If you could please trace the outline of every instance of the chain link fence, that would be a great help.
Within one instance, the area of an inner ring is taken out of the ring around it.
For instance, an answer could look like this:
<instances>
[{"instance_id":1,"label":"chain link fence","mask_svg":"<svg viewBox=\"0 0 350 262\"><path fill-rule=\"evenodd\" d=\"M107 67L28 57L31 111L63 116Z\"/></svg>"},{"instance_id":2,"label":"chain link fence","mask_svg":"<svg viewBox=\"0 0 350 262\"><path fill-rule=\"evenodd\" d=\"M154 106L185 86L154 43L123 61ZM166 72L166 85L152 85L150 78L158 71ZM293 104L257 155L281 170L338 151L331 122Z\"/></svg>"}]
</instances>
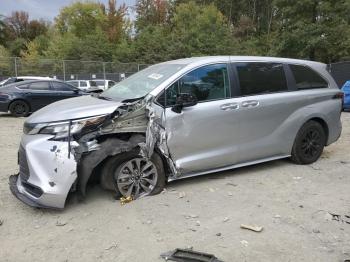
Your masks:
<instances>
[{"instance_id":1,"label":"chain link fence","mask_svg":"<svg viewBox=\"0 0 350 262\"><path fill-rule=\"evenodd\" d=\"M349 61L345 61L343 62L333 63L328 66L330 72L336 82L340 88L343 86L346 81L350 80L350 63Z\"/></svg>"},{"instance_id":2,"label":"chain link fence","mask_svg":"<svg viewBox=\"0 0 350 262\"><path fill-rule=\"evenodd\" d=\"M95 61L67 60L43 59L28 60L17 57L0 57L0 81L9 77L20 76L46 76L66 81L71 80L81 80L104 79L119 81L124 78L149 66L148 64L126 63Z\"/></svg>"}]
</instances>

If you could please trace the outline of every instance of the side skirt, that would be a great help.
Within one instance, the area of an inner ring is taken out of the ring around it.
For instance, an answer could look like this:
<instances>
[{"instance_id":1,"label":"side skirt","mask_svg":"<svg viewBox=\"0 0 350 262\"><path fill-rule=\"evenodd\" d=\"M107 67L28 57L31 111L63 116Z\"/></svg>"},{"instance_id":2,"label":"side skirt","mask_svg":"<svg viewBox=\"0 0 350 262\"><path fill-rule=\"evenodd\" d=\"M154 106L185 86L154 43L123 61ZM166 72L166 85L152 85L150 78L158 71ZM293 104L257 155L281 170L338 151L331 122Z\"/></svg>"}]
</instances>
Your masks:
<instances>
[{"instance_id":1,"label":"side skirt","mask_svg":"<svg viewBox=\"0 0 350 262\"><path fill-rule=\"evenodd\" d=\"M191 173L183 174L178 177L170 177L168 178L168 182L187 178L197 176L224 171L228 170L257 164L261 163L290 157L290 155L278 155L280 156L275 156L267 158L242 163L228 166L223 167L209 170L205 171L195 172Z\"/></svg>"}]
</instances>

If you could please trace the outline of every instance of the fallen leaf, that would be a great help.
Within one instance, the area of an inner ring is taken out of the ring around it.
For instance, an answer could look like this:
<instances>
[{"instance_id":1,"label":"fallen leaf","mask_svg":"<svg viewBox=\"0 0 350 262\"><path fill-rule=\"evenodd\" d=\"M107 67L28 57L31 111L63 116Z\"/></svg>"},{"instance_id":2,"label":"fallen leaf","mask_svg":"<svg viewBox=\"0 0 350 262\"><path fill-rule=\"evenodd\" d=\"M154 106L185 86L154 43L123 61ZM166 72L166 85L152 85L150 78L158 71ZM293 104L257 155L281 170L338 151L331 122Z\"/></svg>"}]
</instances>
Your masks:
<instances>
[{"instance_id":1,"label":"fallen leaf","mask_svg":"<svg viewBox=\"0 0 350 262\"><path fill-rule=\"evenodd\" d=\"M124 205L131 202L132 200L133 202L133 200L132 196L127 196L129 197L121 197L120 200L121 205Z\"/></svg>"}]
</instances>

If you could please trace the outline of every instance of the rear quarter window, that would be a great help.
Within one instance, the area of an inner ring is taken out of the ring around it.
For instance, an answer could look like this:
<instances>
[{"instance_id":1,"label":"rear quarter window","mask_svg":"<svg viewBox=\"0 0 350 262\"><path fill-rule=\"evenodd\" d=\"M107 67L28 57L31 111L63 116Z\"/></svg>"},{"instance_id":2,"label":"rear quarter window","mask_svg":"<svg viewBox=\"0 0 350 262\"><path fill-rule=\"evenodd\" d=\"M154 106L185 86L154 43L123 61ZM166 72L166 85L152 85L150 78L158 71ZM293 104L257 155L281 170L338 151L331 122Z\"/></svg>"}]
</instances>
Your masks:
<instances>
[{"instance_id":1,"label":"rear quarter window","mask_svg":"<svg viewBox=\"0 0 350 262\"><path fill-rule=\"evenodd\" d=\"M15 86L19 89L28 89L28 84L22 84L20 85Z\"/></svg>"},{"instance_id":2,"label":"rear quarter window","mask_svg":"<svg viewBox=\"0 0 350 262\"><path fill-rule=\"evenodd\" d=\"M328 86L328 82L322 77L320 75L310 68L306 66L302 65L289 65L295 80L297 90L301 90L308 89L327 88Z\"/></svg>"}]
</instances>

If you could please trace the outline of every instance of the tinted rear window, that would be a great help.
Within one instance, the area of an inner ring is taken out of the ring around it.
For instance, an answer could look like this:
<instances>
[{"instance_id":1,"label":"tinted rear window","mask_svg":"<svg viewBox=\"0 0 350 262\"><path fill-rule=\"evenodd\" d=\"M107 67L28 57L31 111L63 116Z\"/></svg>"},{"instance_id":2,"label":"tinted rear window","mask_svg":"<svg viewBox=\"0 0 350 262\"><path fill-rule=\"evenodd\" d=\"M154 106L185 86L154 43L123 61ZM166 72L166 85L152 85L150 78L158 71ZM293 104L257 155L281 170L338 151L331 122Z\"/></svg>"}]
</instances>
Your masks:
<instances>
[{"instance_id":1,"label":"tinted rear window","mask_svg":"<svg viewBox=\"0 0 350 262\"><path fill-rule=\"evenodd\" d=\"M296 88L300 90L305 89L322 88L326 88L328 87L328 83L318 74L314 71L308 67L301 65L290 65L291 70L294 76L296 84Z\"/></svg>"},{"instance_id":2,"label":"tinted rear window","mask_svg":"<svg viewBox=\"0 0 350 262\"><path fill-rule=\"evenodd\" d=\"M20 85L15 86L20 89L28 89L28 84L22 84Z\"/></svg>"},{"instance_id":3,"label":"tinted rear window","mask_svg":"<svg viewBox=\"0 0 350 262\"><path fill-rule=\"evenodd\" d=\"M279 92L288 90L286 79L284 71L283 65L279 63L253 63L238 63L236 67L237 69L241 91L241 95L253 95L258 94Z\"/></svg>"},{"instance_id":4,"label":"tinted rear window","mask_svg":"<svg viewBox=\"0 0 350 262\"><path fill-rule=\"evenodd\" d=\"M51 81L53 82L51 82L54 89L54 90L59 91L72 91L72 88L67 84L59 82Z\"/></svg>"},{"instance_id":5,"label":"tinted rear window","mask_svg":"<svg viewBox=\"0 0 350 262\"><path fill-rule=\"evenodd\" d=\"M34 90L50 90L50 87L49 82L45 82L47 81L43 82L34 82L29 84L29 89Z\"/></svg>"}]
</instances>

